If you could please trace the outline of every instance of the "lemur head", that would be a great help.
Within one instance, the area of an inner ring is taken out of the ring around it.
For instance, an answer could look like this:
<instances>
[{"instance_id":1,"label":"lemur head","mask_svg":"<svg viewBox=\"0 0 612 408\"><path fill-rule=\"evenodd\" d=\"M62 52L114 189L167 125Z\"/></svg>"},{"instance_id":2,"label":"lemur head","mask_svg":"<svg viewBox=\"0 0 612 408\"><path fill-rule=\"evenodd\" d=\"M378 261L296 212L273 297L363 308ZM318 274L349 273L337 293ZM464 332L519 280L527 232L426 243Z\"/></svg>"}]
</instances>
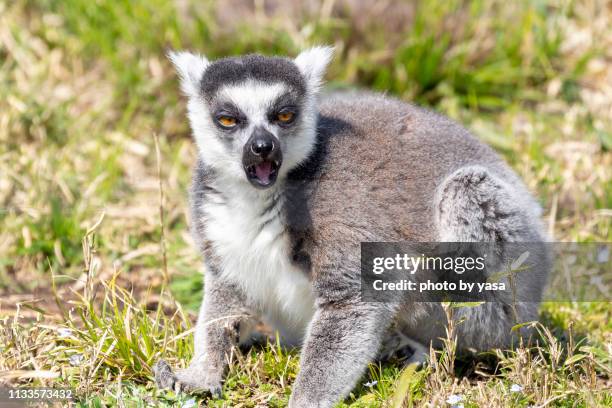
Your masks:
<instances>
[{"instance_id":1,"label":"lemur head","mask_svg":"<svg viewBox=\"0 0 612 408\"><path fill-rule=\"evenodd\" d=\"M316 143L316 130L317 112L316 99L326 67L332 57L332 49L328 47L315 47L301 53L296 59L250 55L208 61L205 57L185 52L171 52L169 56L180 76L182 90L188 96L188 114L198 149L204 162L222 176L248 183L258 188L268 188L307 158Z\"/></svg>"}]
</instances>

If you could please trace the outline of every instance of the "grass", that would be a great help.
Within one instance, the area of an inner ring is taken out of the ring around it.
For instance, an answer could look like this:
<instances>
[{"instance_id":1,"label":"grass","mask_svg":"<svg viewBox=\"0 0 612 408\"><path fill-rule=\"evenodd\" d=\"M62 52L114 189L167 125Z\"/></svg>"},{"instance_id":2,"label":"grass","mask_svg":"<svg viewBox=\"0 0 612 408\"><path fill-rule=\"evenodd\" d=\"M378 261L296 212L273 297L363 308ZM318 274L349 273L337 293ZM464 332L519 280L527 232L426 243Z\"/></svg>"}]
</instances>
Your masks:
<instances>
[{"instance_id":1,"label":"grass","mask_svg":"<svg viewBox=\"0 0 612 408\"><path fill-rule=\"evenodd\" d=\"M302 14L294 1L276 14L260 6L221 7L210 1L151 1L19 0L0 4L0 383L19 386L40 385L76 387L80 406L115 406L119 394L123 406L188 406L189 397L155 390L149 367L162 355L176 366L185 366L192 352L191 326L201 297L200 259L189 238L186 193L195 156L176 79L164 55L166 48L192 48L212 57L258 51L294 55L307 44L334 43L337 53L328 75L331 87L357 86L379 90L434 108L466 124L476 135L499 151L541 199L549 232L559 241L611 242L612 212L612 11L606 1L456 1L426 0L373 7L366 13L332 2ZM343 406L444 406L451 395L461 396L464 406L610 406L612 335L610 303L549 303L542 306L538 346L511 351L495 350L475 358L454 355L452 330L445 349L432 357L432 364L424 369L402 368L396 365L373 365ZM221 400L198 402L215 406L285 406L298 369L298 352L272 344L236 353ZM161 244L163 235L169 281L166 286ZM154 134L159 136L160 168ZM163 210L163 234L160 225L160 203ZM513 383L523 388L512 393Z\"/></svg>"}]
</instances>

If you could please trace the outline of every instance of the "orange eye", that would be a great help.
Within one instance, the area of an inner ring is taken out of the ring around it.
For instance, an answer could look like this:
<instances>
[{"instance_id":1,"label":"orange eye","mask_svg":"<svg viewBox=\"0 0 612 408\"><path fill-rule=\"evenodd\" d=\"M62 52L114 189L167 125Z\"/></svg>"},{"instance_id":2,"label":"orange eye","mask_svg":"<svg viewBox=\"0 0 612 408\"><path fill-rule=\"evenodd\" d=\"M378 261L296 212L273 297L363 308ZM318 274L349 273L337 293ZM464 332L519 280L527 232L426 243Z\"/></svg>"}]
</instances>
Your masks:
<instances>
[{"instance_id":1,"label":"orange eye","mask_svg":"<svg viewBox=\"0 0 612 408\"><path fill-rule=\"evenodd\" d=\"M290 112L282 112L277 115L277 119L281 122L285 122L286 123L292 120L294 116L294 113Z\"/></svg>"},{"instance_id":2,"label":"orange eye","mask_svg":"<svg viewBox=\"0 0 612 408\"><path fill-rule=\"evenodd\" d=\"M236 124L237 123L236 118L235 118L228 116L222 116L217 119L217 120L222 126L227 127L234 127Z\"/></svg>"}]
</instances>

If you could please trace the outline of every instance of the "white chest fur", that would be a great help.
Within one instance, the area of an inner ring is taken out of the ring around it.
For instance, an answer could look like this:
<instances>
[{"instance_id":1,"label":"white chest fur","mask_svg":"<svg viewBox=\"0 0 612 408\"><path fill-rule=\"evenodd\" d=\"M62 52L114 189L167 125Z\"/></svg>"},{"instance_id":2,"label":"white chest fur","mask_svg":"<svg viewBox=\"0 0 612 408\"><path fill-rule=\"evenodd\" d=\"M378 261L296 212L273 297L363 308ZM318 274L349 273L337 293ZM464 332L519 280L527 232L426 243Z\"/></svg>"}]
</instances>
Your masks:
<instances>
[{"instance_id":1,"label":"white chest fur","mask_svg":"<svg viewBox=\"0 0 612 408\"><path fill-rule=\"evenodd\" d=\"M222 202L209 201L203 204L206 215L206 234L222 264L221 276L241 286L251 301L259 310L264 320L277 330L286 342L296 344L301 342L314 311L314 298L311 285L306 275L291 262L291 244L282 219L278 212L282 205L279 199L272 210L266 211L270 204L271 196L264 200L257 192L257 196L237 194L227 198Z\"/></svg>"}]
</instances>

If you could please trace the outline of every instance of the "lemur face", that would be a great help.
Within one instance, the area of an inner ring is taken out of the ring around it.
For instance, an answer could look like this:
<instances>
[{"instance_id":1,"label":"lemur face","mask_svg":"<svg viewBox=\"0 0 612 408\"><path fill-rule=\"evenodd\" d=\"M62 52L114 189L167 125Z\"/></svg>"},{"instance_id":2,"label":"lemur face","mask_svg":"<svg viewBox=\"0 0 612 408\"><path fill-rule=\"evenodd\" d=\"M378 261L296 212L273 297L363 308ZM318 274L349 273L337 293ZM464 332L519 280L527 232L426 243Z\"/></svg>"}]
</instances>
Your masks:
<instances>
[{"instance_id":1,"label":"lemur face","mask_svg":"<svg viewBox=\"0 0 612 408\"><path fill-rule=\"evenodd\" d=\"M212 62L192 54L182 53L169 55L180 73L182 88L189 98L188 113L198 148L204 162L220 174L235 180L247 182L256 188L263 189L270 187L307 158L314 147L317 115L316 96L324 70L331 56L331 48L314 48L301 54L294 60L283 58L252 55L222 59Z\"/></svg>"},{"instance_id":2,"label":"lemur face","mask_svg":"<svg viewBox=\"0 0 612 408\"><path fill-rule=\"evenodd\" d=\"M296 65L291 61L278 58L266 58L258 56L249 56L238 59L229 59L217 61L205 70L202 81L202 90L213 128L210 135L223 145L222 153L230 156L236 162L242 165L243 175L256 188L267 188L274 184L284 163L284 169L294 166L309 153L312 142L304 130L310 125L311 116L302 114L312 110L306 93L305 82Z\"/></svg>"}]
</instances>

